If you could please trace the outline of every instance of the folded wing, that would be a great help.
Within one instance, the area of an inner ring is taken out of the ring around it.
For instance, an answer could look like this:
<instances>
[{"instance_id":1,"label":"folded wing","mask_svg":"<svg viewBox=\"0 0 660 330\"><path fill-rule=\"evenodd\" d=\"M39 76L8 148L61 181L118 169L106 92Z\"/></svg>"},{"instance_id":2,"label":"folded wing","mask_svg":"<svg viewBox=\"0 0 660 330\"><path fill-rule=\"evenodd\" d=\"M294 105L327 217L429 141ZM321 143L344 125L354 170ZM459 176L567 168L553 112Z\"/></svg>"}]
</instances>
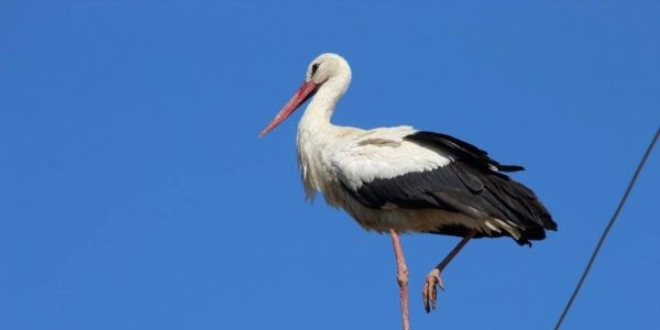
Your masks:
<instances>
[{"instance_id":1,"label":"folded wing","mask_svg":"<svg viewBox=\"0 0 660 330\"><path fill-rule=\"evenodd\" d=\"M468 143L447 135L437 133L412 131L393 134L389 138L363 139L351 146L334 161L342 187L346 192L364 206L374 209L404 208L409 209L437 209L464 214L474 219L486 221L493 220L504 222L515 228L522 235L514 238L521 244L545 238L545 229L556 230L557 226L547 210L531 190L502 173L523 170L519 165L503 165L490 158L486 152ZM433 231L442 234L455 234L465 232L459 228L448 228Z\"/></svg>"}]
</instances>

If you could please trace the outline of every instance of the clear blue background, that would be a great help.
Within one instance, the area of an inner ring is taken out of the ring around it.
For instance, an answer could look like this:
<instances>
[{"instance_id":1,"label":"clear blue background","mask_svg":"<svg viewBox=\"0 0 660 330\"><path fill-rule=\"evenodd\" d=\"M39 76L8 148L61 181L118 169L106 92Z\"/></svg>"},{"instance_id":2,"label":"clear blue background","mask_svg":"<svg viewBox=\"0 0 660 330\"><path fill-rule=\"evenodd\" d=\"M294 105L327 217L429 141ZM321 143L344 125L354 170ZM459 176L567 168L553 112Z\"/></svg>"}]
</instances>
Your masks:
<instances>
[{"instance_id":1,"label":"clear blue background","mask_svg":"<svg viewBox=\"0 0 660 330\"><path fill-rule=\"evenodd\" d=\"M0 2L0 329L399 329L400 323L394 258L388 237L362 231L345 213L328 208L321 199L312 205L304 201L294 154L296 115L262 140L256 136L301 84L308 62L323 51L343 54L353 66L354 81L333 119L336 124L370 127L405 124L455 135L488 150L497 161L525 164L528 171L514 176L534 188L551 210L561 229L529 250L508 239L472 241L444 273L447 290L440 295L438 311L425 315L420 294L425 275L455 245L458 238L418 235L402 237L411 275L411 316L414 329L548 329L554 325L643 152L660 123L660 2L493 2L403 4L363 1L258 3L98 2ZM655 150L564 325L564 329L658 329L660 325L660 191L660 153Z\"/></svg>"}]
</instances>

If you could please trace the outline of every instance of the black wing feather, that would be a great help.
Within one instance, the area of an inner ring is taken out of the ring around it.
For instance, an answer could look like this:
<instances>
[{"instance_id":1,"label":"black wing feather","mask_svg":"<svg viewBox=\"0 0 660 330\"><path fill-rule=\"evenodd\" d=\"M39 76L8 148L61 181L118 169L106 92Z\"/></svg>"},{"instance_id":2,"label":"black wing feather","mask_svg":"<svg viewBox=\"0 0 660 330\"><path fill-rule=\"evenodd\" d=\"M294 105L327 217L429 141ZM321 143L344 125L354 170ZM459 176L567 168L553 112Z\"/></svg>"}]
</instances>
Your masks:
<instances>
[{"instance_id":1,"label":"black wing feather","mask_svg":"<svg viewBox=\"0 0 660 330\"><path fill-rule=\"evenodd\" d=\"M406 140L433 148L439 148L458 156L468 164L478 168L494 166L501 172L514 172L524 170L524 167L517 165L503 165L489 157L487 152L471 144L456 138L449 135L434 132L420 131L405 138Z\"/></svg>"},{"instance_id":2,"label":"black wing feather","mask_svg":"<svg viewBox=\"0 0 660 330\"><path fill-rule=\"evenodd\" d=\"M524 170L522 166L514 165L502 165L488 156L486 152L468 143L447 135L429 132L418 132L405 137L406 140L454 157L454 161L445 166L423 172L409 173L393 178L382 179L377 178L370 182L365 182L357 191L344 185L344 189L358 201L367 207L377 209L384 207L388 203L404 208L417 209L435 208L464 214L476 219L496 218L510 221L521 229L522 236L517 242L521 244L545 238L545 229L556 230L557 226L547 210L530 189L501 173ZM452 235L464 235L468 229L460 226L438 228L437 233Z\"/></svg>"}]
</instances>

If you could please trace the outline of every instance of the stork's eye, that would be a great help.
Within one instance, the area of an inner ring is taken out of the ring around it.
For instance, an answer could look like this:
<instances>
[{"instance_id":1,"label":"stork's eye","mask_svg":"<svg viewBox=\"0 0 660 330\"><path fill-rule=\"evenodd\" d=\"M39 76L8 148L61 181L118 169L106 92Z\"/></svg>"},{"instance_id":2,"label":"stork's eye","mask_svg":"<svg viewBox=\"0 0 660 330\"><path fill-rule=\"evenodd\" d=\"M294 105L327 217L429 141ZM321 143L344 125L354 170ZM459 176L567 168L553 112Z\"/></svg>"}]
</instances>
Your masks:
<instances>
[{"instance_id":1,"label":"stork's eye","mask_svg":"<svg viewBox=\"0 0 660 330\"><path fill-rule=\"evenodd\" d=\"M311 75L313 76L318 69L320 65L319 63L316 63L312 65L311 70Z\"/></svg>"}]
</instances>

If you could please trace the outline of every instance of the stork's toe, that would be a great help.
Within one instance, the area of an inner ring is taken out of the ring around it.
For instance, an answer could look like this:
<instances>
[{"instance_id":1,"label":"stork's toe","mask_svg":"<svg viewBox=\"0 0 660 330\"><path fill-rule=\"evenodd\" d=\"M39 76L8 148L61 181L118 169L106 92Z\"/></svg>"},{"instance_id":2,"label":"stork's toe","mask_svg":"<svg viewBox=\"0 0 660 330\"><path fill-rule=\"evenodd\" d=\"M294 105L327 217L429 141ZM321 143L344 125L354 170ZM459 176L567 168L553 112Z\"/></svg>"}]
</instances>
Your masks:
<instances>
[{"instance_id":1,"label":"stork's toe","mask_svg":"<svg viewBox=\"0 0 660 330\"><path fill-rule=\"evenodd\" d=\"M431 313L429 312L436 309L437 301L437 287L440 287L440 289L444 290L444 284L440 276L440 271L437 269L433 269L427 276L425 284L423 290L423 300L425 309L427 313Z\"/></svg>"}]
</instances>

